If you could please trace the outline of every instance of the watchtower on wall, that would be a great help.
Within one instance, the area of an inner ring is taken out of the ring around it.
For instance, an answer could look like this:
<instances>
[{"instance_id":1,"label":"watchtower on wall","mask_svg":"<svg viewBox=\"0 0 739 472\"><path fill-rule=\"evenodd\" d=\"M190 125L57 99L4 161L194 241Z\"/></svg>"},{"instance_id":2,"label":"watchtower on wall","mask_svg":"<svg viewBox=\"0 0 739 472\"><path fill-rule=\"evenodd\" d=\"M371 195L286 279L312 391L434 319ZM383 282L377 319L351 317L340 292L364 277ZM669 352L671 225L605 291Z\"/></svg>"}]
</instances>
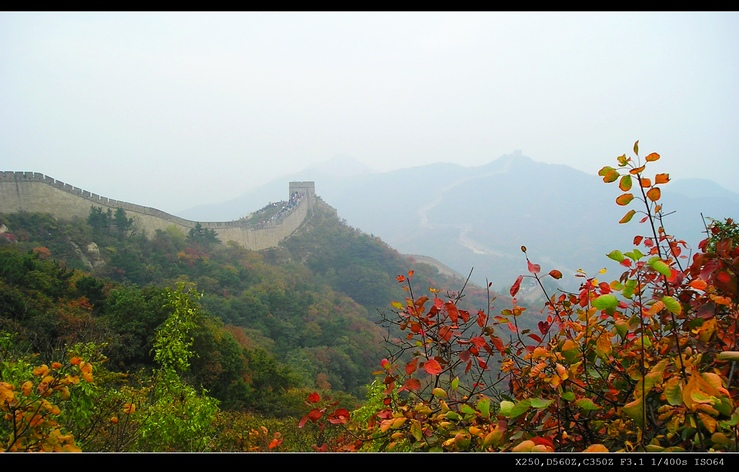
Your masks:
<instances>
[{"instance_id":1,"label":"watchtower on wall","mask_svg":"<svg viewBox=\"0 0 739 472\"><path fill-rule=\"evenodd\" d=\"M315 181L296 181L292 182L289 182L289 189L288 202L295 192L303 194L307 199L309 211L313 209L313 204L315 200Z\"/></svg>"}]
</instances>

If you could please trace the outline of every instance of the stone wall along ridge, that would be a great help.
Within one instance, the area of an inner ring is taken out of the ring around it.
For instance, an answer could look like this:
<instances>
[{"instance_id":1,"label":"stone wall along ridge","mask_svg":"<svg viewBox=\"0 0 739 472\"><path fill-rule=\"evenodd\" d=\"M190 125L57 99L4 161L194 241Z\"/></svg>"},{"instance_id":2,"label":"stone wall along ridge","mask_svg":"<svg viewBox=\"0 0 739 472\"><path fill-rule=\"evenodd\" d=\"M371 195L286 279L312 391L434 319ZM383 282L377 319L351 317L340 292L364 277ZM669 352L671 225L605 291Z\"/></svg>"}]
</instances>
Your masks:
<instances>
[{"instance_id":1,"label":"stone wall along ridge","mask_svg":"<svg viewBox=\"0 0 739 472\"><path fill-rule=\"evenodd\" d=\"M156 230L165 230L173 225L186 234L199 223L202 228L215 230L221 242L234 241L249 249L260 250L276 246L295 231L305 219L308 213L312 209L315 197L315 182L289 182L289 199L297 192L301 197L296 204L280 214L276 219L259 223L248 223L244 219L224 222L197 222L178 217L157 209L108 198L92 193L37 172L0 171L0 213L29 212L48 213L57 218L70 219L74 217L87 218L92 206L115 210L122 208L128 217L133 219L135 227L149 235L155 234Z\"/></svg>"}]
</instances>

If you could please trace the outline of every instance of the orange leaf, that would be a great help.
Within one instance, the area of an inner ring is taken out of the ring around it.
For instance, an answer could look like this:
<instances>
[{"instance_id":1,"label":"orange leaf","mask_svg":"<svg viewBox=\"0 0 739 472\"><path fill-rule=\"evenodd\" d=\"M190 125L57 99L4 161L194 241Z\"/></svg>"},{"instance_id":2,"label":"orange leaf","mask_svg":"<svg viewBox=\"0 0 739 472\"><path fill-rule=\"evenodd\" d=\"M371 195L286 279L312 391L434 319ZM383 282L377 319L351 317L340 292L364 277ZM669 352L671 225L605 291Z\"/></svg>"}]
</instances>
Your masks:
<instances>
[{"instance_id":1,"label":"orange leaf","mask_svg":"<svg viewBox=\"0 0 739 472\"><path fill-rule=\"evenodd\" d=\"M657 173L655 177L655 184L665 184L669 182L669 174L665 173Z\"/></svg>"},{"instance_id":2,"label":"orange leaf","mask_svg":"<svg viewBox=\"0 0 739 472\"><path fill-rule=\"evenodd\" d=\"M632 193L625 193L616 198L616 203L621 206L625 206L626 205L632 201L634 197Z\"/></svg>"},{"instance_id":3,"label":"orange leaf","mask_svg":"<svg viewBox=\"0 0 739 472\"><path fill-rule=\"evenodd\" d=\"M707 284L704 280L698 279L693 279L689 284L689 286L695 289L703 291L707 288Z\"/></svg>"},{"instance_id":4,"label":"orange leaf","mask_svg":"<svg viewBox=\"0 0 739 472\"><path fill-rule=\"evenodd\" d=\"M626 174L621 177L621 178L619 182L619 186L620 190L626 192L630 190L632 186L632 179L630 174Z\"/></svg>"},{"instance_id":5,"label":"orange leaf","mask_svg":"<svg viewBox=\"0 0 739 472\"><path fill-rule=\"evenodd\" d=\"M657 187L653 187L647 192L647 196L651 201L655 202L660 199L661 194L661 190Z\"/></svg>"},{"instance_id":6,"label":"orange leaf","mask_svg":"<svg viewBox=\"0 0 739 472\"><path fill-rule=\"evenodd\" d=\"M439 362L434 359L429 359L424 365L424 369L428 374L432 375L436 375L440 374L443 370Z\"/></svg>"},{"instance_id":7,"label":"orange leaf","mask_svg":"<svg viewBox=\"0 0 739 472\"><path fill-rule=\"evenodd\" d=\"M642 172L645 168L645 166L641 166L630 170L629 173L633 175L636 175Z\"/></svg>"},{"instance_id":8,"label":"orange leaf","mask_svg":"<svg viewBox=\"0 0 739 472\"><path fill-rule=\"evenodd\" d=\"M560 279L562 278L562 274L561 271L554 269L549 272L549 274L550 276L555 279Z\"/></svg>"},{"instance_id":9,"label":"orange leaf","mask_svg":"<svg viewBox=\"0 0 739 472\"><path fill-rule=\"evenodd\" d=\"M645 188L651 187L652 186L651 179L647 178L641 178L640 181L640 185Z\"/></svg>"},{"instance_id":10,"label":"orange leaf","mask_svg":"<svg viewBox=\"0 0 739 472\"><path fill-rule=\"evenodd\" d=\"M660 155L656 153L653 152L646 156L645 159L648 162L657 161L660 157Z\"/></svg>"}]
</instances>

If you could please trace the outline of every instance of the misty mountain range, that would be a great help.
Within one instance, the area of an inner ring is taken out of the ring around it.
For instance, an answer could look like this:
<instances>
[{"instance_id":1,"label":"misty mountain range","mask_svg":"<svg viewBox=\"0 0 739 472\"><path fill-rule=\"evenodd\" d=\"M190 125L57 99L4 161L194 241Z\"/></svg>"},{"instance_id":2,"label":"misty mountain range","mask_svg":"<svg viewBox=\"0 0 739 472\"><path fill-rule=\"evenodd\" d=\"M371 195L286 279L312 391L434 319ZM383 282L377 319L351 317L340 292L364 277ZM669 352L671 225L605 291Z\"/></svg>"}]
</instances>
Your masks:
<instances>
[{"instance_id":1,"label":"misty mountain range","mask_svg":"<svg viewBox=\"0 0 739 472\"><path fill-rule=\"evenodd\" d=\"M627 207L619 207L614 200L621 193L615 184L605 184L599 176L588 174L565 165L544 164L516 152L481 166L465 167L450 163L438 163L381 173L373 172L348 157L341 157L251 190L234 199L217 204L200 206L179 212L178 216L197 221L228 221L240 218L272 201L284 200L287 182L294 180L312 180L316 182L316 194L337 210L340 218L361 231L377 236L402 253L430 256L465 276L472 270L472 281L480 286L492 281L495 291L507 290L518 275L526 273L526 262L520 247L526 245L531 262L541 263L544 273L555 267L565 274L559 286L573 290L580 282L573 276L579 268L594 276L603 267L618 271L618 266L604 256L613 249L631 250L634 234L650 235L646 225L639 224L639 213L629 224L619 225L618 220L631 208L639 210L636 200ZM704 217L719 219L734 217L739 204L739 195L704 179L685 179L662 185L662 199L666 230L689 243L694 250L704 235Z\"/></svg>"}]
</instances>

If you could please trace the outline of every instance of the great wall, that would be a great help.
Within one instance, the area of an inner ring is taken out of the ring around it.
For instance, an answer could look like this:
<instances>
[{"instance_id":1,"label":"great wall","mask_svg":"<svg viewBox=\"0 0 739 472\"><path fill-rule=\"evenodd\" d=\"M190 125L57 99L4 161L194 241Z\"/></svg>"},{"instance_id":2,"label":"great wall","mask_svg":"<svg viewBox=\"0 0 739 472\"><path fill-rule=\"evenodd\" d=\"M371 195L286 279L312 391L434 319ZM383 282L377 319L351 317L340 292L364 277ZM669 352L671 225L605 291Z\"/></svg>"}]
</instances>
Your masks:
<instances>
[{"instance_id":1,"label":"great wall","mask_svg":"<svg viewBox=\"0 0 739 472\"><path fill-rule=\"evenodd\" d=\"M214 230L221 241L226 242L233 241L251 250L260 250L277 246L279 242L290 236L304 221L313 209L316 199L314 182L289 182L288 202L296 195L300 196L295 205L280 213L279 217L265 222L254 223L248 222L246 217L239 220L224 222L200 222L184 219L153 208L111 199L97 195L36 172L21 172L5 171L0 173L0 213L14 213L19 211L48 213L57 218L70 219L76 217L87 218L92 206L115 211L120 207L126 212L126 216L133 219L135 227L150 235L155 234L156 230L165 230L173 225L186 234L198 224L204 229Z\"/></svg>"}]
</instances>

